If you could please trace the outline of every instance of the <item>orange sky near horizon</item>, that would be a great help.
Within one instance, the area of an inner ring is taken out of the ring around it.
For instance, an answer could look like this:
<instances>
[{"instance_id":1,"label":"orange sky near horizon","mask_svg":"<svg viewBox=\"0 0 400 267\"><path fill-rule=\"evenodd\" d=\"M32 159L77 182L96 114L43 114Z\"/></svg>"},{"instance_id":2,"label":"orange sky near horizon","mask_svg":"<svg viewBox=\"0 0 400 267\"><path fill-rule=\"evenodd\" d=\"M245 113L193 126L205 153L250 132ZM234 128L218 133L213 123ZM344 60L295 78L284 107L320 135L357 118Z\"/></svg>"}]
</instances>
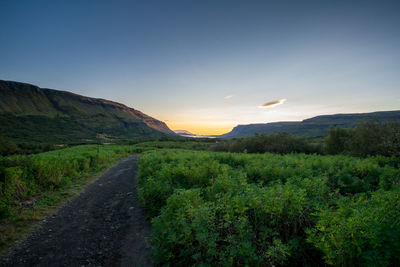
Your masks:
<instances>
[{"instance_id":1,"label":"orange sky near horizon","mask_svg":"<svg viewBox=\"0 0 400 267\"><path fill-rule=\"evenodd\" d=\"M0 24L2 35L8 37L7 41L0 42L0 79L28 83L121 103L167 124L170 129L190 131L194 134L217 135L226 133L238 125L287 121L298 121L320 115L344 113L359 113L400 109L400 1L158 1L22 1L2 0L0 4L1 9Z\"/></svg>"},{"instance_id":2,"label":"orange sky near horizon","mask_svg":"<svg viewBox=\"0 0 400 267\"><path fill-rule=\"evenodd\" d=\"M213 124L202 124L204 123L198 124L194 123L178 122L166 122L167 126L172 130L185 130L190 132L194 134L203 135L219 135L227 133L231 131L236 125L221 125L217 126L212 123Z\"/></svg>"}]
</instances>

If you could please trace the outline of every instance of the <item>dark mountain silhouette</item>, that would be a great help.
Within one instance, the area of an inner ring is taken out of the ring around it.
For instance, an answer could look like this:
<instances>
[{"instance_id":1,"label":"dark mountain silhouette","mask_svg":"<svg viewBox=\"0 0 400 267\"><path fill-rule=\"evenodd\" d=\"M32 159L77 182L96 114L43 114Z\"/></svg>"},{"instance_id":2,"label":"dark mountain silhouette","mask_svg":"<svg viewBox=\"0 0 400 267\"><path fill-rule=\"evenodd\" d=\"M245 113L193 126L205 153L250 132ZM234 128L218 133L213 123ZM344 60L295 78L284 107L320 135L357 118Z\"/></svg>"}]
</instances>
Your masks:
<instances>
[{"instance_id":1,"label":"dark mountain silhouette","mask_svg":"<svg viewBox=\"0 0 400 267\"><path fill-rule=\"evenodd\" d=\"M327 136L330 126L338 126L348 128L354 127L361 121L377 119L384 121L396 120L400 119L400 110L396 111L384 111L368 113L341 114L316 116L312 118L301 121L283 122L278 122L259 124L237 125L231 132L218 136L224 138L234 138L254 135L255 133L264 134L270 134L278 132L285 132L296 135L310 137L322 137Z\"/></svg>"}]
</instances>

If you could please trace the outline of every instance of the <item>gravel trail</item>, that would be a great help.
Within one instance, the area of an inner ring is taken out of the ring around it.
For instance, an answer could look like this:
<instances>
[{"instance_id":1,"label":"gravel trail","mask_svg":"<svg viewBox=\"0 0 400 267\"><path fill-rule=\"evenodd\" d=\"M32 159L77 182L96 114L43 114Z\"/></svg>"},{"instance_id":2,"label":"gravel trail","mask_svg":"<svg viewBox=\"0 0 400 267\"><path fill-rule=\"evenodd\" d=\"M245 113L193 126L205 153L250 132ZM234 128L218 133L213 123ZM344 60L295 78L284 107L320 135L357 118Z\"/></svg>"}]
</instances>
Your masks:
<instances>
[{"instance_id":1,"label":"gravel trail","mask_svg":"<svg viewBox=\"0 0 400 267\"><path fill-rule=\"evenodd\" d=\"M137 195L137 155L122 160L115 166L110 169L97 180L87 187L85 191L64 206L55 214L46 218L40 225L39 229L32 234L6 259L0 262L0 266L143 266L152 266L148 253L148 238L151 233L151 228L140 207Z\"/></svg>"}]
</instances>

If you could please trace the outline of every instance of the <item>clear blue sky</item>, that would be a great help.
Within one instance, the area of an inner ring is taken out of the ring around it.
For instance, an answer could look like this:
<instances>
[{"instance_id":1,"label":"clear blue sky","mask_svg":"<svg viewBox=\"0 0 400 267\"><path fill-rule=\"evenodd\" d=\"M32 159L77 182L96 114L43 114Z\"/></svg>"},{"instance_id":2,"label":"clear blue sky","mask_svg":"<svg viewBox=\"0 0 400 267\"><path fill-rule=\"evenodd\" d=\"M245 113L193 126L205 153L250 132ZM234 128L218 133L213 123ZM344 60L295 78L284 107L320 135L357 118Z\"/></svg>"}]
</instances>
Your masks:
<instances>
[{"instance_id":1,"label":"clear blue sky","mask_svg":"<svg viewBox=\"0 0 400 267\"><path fill-rule=\"evenodd\" d=\"M400 1L222 1L71 1L13 1L1 0L0 7L0 79L32 83L41 87L72 91L84 95L118 101L164 121L173 129L183 129L206 134L228 132L234 125L285 120L298 120L322 114L400 109ZM260 108L261 104L286 98L282 105L269 108Z\"/></svg>"}]
</instances>

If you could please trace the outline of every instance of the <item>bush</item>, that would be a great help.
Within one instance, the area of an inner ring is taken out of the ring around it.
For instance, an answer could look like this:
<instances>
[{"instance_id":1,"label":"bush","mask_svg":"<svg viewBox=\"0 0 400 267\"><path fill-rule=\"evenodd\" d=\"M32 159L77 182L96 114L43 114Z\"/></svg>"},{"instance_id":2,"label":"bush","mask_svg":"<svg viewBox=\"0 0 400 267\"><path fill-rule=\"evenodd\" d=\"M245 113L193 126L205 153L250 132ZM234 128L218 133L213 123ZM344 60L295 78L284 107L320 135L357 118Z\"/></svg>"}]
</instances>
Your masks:
<instances>
[{"instance_id":1,"label":"bush","mask_svg":"<svg viewBox=\"0 0 400 267\"><path fill-rule=\"evenodd\" d=\"M347 143L351 135L351 131L350 129L346 129L339 127L331 127L325 141L325 149L328 154L343 154L346 150L348 145Z\"/></svg>"},{"instance_id":2,"label":"bush","mask_svg":"<svg viewBox=\"0 0 400 267\"><path fill-rule=\"evenodd\" d=\"M400 219L400 191L398 187L397 189L390 191L379 191L372 193L371 198L364 194L356 197L354 199L342 198L338 201L338 209L333 209L321 210L318 214L319 220L316 226L311 232L309 239L318 248L324 252L327 263L342 266L399 266L400 262Z\"/></svg>"},{"instance_id":3,"label":"bush","mask_svg":"<svg viewBox=\"0 0 400 267\"><path fill-rule=\"evenodd\" d=\"M292 186L279 186L265 190L249 185L243 184L239 191L225 186L225 193L202 197L201 190L197 189L178 190L168 198L167 203L160 215L153 220L153 255L159 264L188 265L202 264L213 265L261 265L266 262L274 265L283 263L300 250L298 239L303 234L302 230L305 224L306 205L304 191Z\"/></svg>"},{"instance_id":4,"label":"bush","mask_svg":"<svg viewBox=\"0 0 400 267\"><path fill-rule=\"evenodd\" d=\"M325 149L328 154L347 154L355 156L364 157L374 155L394 156L398 157L400 154L400 123L395 121L383 123L378 120L373 120L371 121L367 121L360 123L353 129L347 129L338 127L330 129L329 133L325 140Z\"/></svg>"},{"instance_id":5,"label":"bush","mask_svg":"<svg viewBox=\"0 0 400 267\"><path fill-rule=\"evenodd\" d=\"M19 208L19 204L32 198L32 196L48 191L59 190L77 179L84 177L90 172L97 171L107 166L116 160L133 153L134 148L127 146L104 146L98 155L96 146L79 146L61 150L48 152L34 155L16 155L8 157L0 157L0 221L12 216L13 212Z\"/></svg>"},{"instance_id":6,"label":"bush","mask_svg":"<svg viewBox=\"0 0 400 267\"><path fill-rule=\"evenodd\" d=\"M283 154L292 153L305 153L309 154L314 153L321 153L323 148L318 145L311 143L308 139L301 137L296 136L285 133L278 133L269 135L263 134L256 134L252 137L248 137L229 140L221 141L215 145L211 146L211 150L216 151L236 152L259 153L264 153L266 152Z\"/></svg>"},{"instance_id":7,"label":"bush","mask_svg":"<svg viewBox=\"0 0 400 267\"><path fill-rule=\"evenodd\" d=\"M17 152L17 146L10 140L2 136L0 136L0 156L6 156L11 155Z\"/></svg>"},{"instance_id":8,"label":"bush","mask_svg":"<svg viewBox=\"0 0 400 267\"><path fill-rule=\"evenodd\" d=\"M268 154L223 153L179 150L146 151L139 159L139 198L152 220L152 252L156 265L236 265L273 266L324 265L324 258L327 263L335 265L357 265L356 257L364 257L362 262L369 266L381 261L384 266L397 263L395 257L398 253L399 227L399 159L379 156L363 159L346 156L328 156L297 154L284 155Z\"/></svg>"}]
</instances>

